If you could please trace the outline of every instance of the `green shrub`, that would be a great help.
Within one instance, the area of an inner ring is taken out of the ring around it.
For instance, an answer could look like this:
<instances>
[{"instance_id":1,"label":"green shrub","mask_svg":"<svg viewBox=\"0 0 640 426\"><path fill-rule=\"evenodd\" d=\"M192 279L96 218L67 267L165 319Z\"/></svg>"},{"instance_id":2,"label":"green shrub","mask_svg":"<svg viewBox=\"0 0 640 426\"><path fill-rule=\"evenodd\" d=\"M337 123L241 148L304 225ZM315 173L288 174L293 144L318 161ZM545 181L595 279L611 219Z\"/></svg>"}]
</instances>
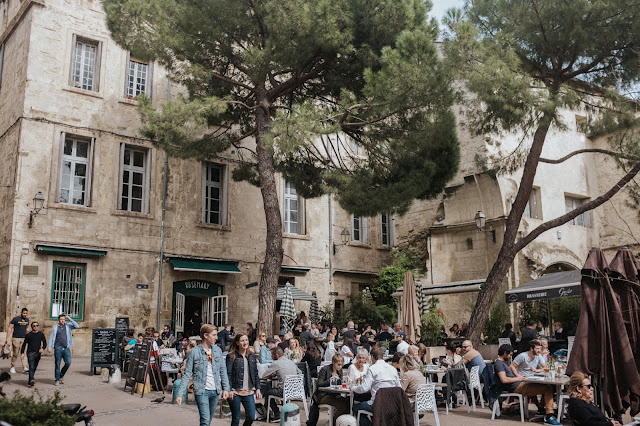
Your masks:
<instances>
[{"instance_id":1,"label":"green shrub","mask_svg":"<svg viewBox=\"0 0 640 426\"><path fill-rule=\"evenodd\" d=\"M503 298L497 298L493 305L484 326L483 333L485 337L485 342L489 344L494 344L498 343L498 338L501 336L505 323L509 322L509 308Z\"/></svg>"},{"instance_id":2,"label":"green shrub","mask_svg":"<svg viewBox=\"0 0 640 426\"><path fill-rule=\"evenodd\" d=\"M414 253L406 248L401 249L393 249L390 254L394 259L392 264L382 268L374 280L375 284L371 288L371 293L374 301L377 306L387 306L397 311L398 298L392 296L393 293L404 284L404 275L407 270L413 270L422 266L420 261Z\"/></svg>"},{"instance_id":3,"label":"green shrub","mask_svg":"<svg viewBox=\"0 0 640 426\"><path fill-rule=\"evenodd\" d=\"M428 311L421 316L421 342L428 346L435 346L439 343L442 326L446 325L446 317L440 308L436 308L440 300L436 297L431 297L428 301Z\"/></svg>"},{"instance_id":4,"label":"green shrub","mask_svg":"<svg viewBox=\"0 0 640 426\"><path fill-rule=\"evenodd\" d=\"M28 396L24 395L17 391L14 393L12 398L0 398L0 419L14 426L73 426L75 419L71 416L64 414L62 405L60 403L63 399L57 390L52 397L44 399L36 389L37 401L34 394Z\"/></svg>"}]
</instances>

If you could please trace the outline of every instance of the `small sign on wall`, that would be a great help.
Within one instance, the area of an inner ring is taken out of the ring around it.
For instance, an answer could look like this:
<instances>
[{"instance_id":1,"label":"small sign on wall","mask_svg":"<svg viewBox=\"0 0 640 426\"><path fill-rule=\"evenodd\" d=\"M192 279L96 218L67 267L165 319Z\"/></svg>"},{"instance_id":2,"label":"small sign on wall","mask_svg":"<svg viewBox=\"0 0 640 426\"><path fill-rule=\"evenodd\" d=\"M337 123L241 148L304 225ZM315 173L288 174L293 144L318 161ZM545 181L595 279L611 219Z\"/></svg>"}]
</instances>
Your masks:
<instances>
[{"instance_id":1,"label":"small sign on wall","mask_svg":"<svg viewBox=\"0 0 640 426\"><path fill-rule=\"evenodd\" d=\"M38 266L30 265L23 265L23 276L37 276L39 272L39 270Z\"/></svg>"},{"instance_id":2,"label":"small sign on wall","mask_svg":"<svg viewBox=\"0 0 640 426\"><path fill-rule=\"evenodd\" d=\"M136 284L136 288L139 289L148 289L149 287L149 285L147 284Z\"/></svg>"}]
</instances>

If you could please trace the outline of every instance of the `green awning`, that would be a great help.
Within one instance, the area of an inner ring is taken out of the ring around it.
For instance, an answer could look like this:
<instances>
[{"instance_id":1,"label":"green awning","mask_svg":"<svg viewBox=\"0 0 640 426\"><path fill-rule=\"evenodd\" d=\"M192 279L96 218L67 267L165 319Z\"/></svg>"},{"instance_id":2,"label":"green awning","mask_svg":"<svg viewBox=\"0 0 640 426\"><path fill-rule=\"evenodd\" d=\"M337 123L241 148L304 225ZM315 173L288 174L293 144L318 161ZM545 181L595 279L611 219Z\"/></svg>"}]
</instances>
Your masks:
<instances>
[{"instance_id":1,"label":"green awning","mask_svg":"<svg viewBox=\"0 0 640 426\"><path fill-rule=\"evenodd\" d=\"M300 273L305 274L310 271L310 268L299 267L287 266L282 266L280 270L281 273Z\"/></svg>"},{"instance_id":2,"label":"green awning","mask_svg":"<svg viewBox=\"0 0 640 426\"><path fill-rule=\"evenodd\" d=\"M107 254L107 250L100 250L83 248L75 247L61 246L40 244L35 244L35 251L40 253L47 254L56 254L69 256L90 257L102 257Z\"/></svg>"},{"instance_id":3,"label":"green awning","mask_svg":"<svg viewBox=\"0 0 640 426\"><path fill-rule=\"evenodd\" d=\"M232 274L241 273L238 267L238 261L209 260L185 258L169 257L169 260L173 266L174 270L179 271L202 272L217 273Z\"/></svg>"}]
</instances>

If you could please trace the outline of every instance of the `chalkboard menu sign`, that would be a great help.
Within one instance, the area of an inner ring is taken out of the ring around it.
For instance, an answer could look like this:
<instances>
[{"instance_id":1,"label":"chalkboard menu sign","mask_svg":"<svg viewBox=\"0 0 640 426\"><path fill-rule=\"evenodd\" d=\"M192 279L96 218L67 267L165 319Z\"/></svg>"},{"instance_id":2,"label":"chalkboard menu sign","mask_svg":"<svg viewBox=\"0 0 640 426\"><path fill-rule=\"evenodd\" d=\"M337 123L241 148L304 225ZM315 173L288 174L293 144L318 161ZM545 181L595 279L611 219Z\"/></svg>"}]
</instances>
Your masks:
<instances>
[{"instance_id":1,"label":"chalkboard menu sign","mask_svg":"<svg viewBox=\"0 0 640 426\"><path fill-rule=\"evenodd\" d=\"M131 392L133 395L137 383L145 384L147 376L153 369L150 364L150 356L153 349L153 339L145 338L142 343L136 343L130 361L124 388L130 387L132 388ZM157 376L152 375L155 384L156 377L160 377L160 372L158 364L154 364L157 371ZM162 383L157 383L156 385L161 388L164 394L164 389ZM141 396L144 396L144 389Z\"/></svg>"},{"instance_id":2,"label":"chalkboard menu sign","mask_svg":"<svg viewBox=\"0 0 640 426\"><path fill-rule=\"evenodd\" d=\"M93 329L92 335L91 370L91 375L95 374L95 369L99 367L108 367L114 364L118 364L119 353L118 348L118 331L114 328L106 328L104 329Z\"/></svg>"},{"instance_id":3,"label":"chalkboard menu sign","mask_svg":"<svg viewBox=\"0 0 640 426\"><path fill-rule=\"evenodd\" d=\"M126 336L128 332L129 326L129 318L127 317L116 317L115 327L118 332L119 336Z\"/></svg>"}]
</instances>

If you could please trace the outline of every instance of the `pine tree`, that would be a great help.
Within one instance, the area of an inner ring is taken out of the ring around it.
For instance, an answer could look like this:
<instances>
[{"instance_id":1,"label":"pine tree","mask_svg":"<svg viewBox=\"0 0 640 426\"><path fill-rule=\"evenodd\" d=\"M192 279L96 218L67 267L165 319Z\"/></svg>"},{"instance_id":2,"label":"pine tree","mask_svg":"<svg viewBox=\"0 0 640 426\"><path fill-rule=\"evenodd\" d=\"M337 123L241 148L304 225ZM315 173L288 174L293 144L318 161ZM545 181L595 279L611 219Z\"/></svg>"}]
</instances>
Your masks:
<instances>
[{"instance_id":1,"label":"pine tree","mask_svg":"<svg viewBox=\"0 0 640 426\"><path fill-rule=\"evenodd\" d=\"M607 201L636 176L640 168L637 133L636 102L620 94L627 92L637 84L640 76L640 0L576 0L568 1L546 0L474 0L464 15L454 11L445 20L451 30L446 45L447 56L459 72L457 78L464 82L464 90L471 94L470 124L478 135L495 134L521 131L525 136L518 150L507 157L509 161L496 161L493 166L497 172L523 170L518 190L507 219L504 240L497 258L480 292L469 324L471 340L477 345L493 300L517 253L542 233L565 223ZM587 154L614 156L625 174L611 189L568 213L539 225L522 238L516 239L520 222L531 193L534 178L539 163L561 164L573 156ZM610 135L611 149L585 149L574 151L559 159L548 159L541 156L549 128L565 128L560 113L561 109L574 109L589 108L597 119L584 129L592 136Z\"/></svg>"},{"instance_id":2,"label":"pine tree","mask_svg":"<svg viewBox=\"0 0 640 426\"><path fill-rule=\"evenodd\" d=\"M144 134L172 155L208 159L233 148L242 156L243 164L233 169L233 179L251 182L261 189L266 219L266 251L259 292L259 329L270 334L279 273L282 260L282 222L276 187L276 173L281 173L306 199L332 192L346 211L367 216L382 212L406 212L413 199L426 199L439 193L458 170L459 154L449 73L438 56L434 43L437 27L427 19L429 0L120 0L103 0L108 26L117 43L142 59L151 59L169 69L172 79L188 89L188 98L158 106L142 98L140 109L145 127Z\"/></svg>"}]
</instances>

